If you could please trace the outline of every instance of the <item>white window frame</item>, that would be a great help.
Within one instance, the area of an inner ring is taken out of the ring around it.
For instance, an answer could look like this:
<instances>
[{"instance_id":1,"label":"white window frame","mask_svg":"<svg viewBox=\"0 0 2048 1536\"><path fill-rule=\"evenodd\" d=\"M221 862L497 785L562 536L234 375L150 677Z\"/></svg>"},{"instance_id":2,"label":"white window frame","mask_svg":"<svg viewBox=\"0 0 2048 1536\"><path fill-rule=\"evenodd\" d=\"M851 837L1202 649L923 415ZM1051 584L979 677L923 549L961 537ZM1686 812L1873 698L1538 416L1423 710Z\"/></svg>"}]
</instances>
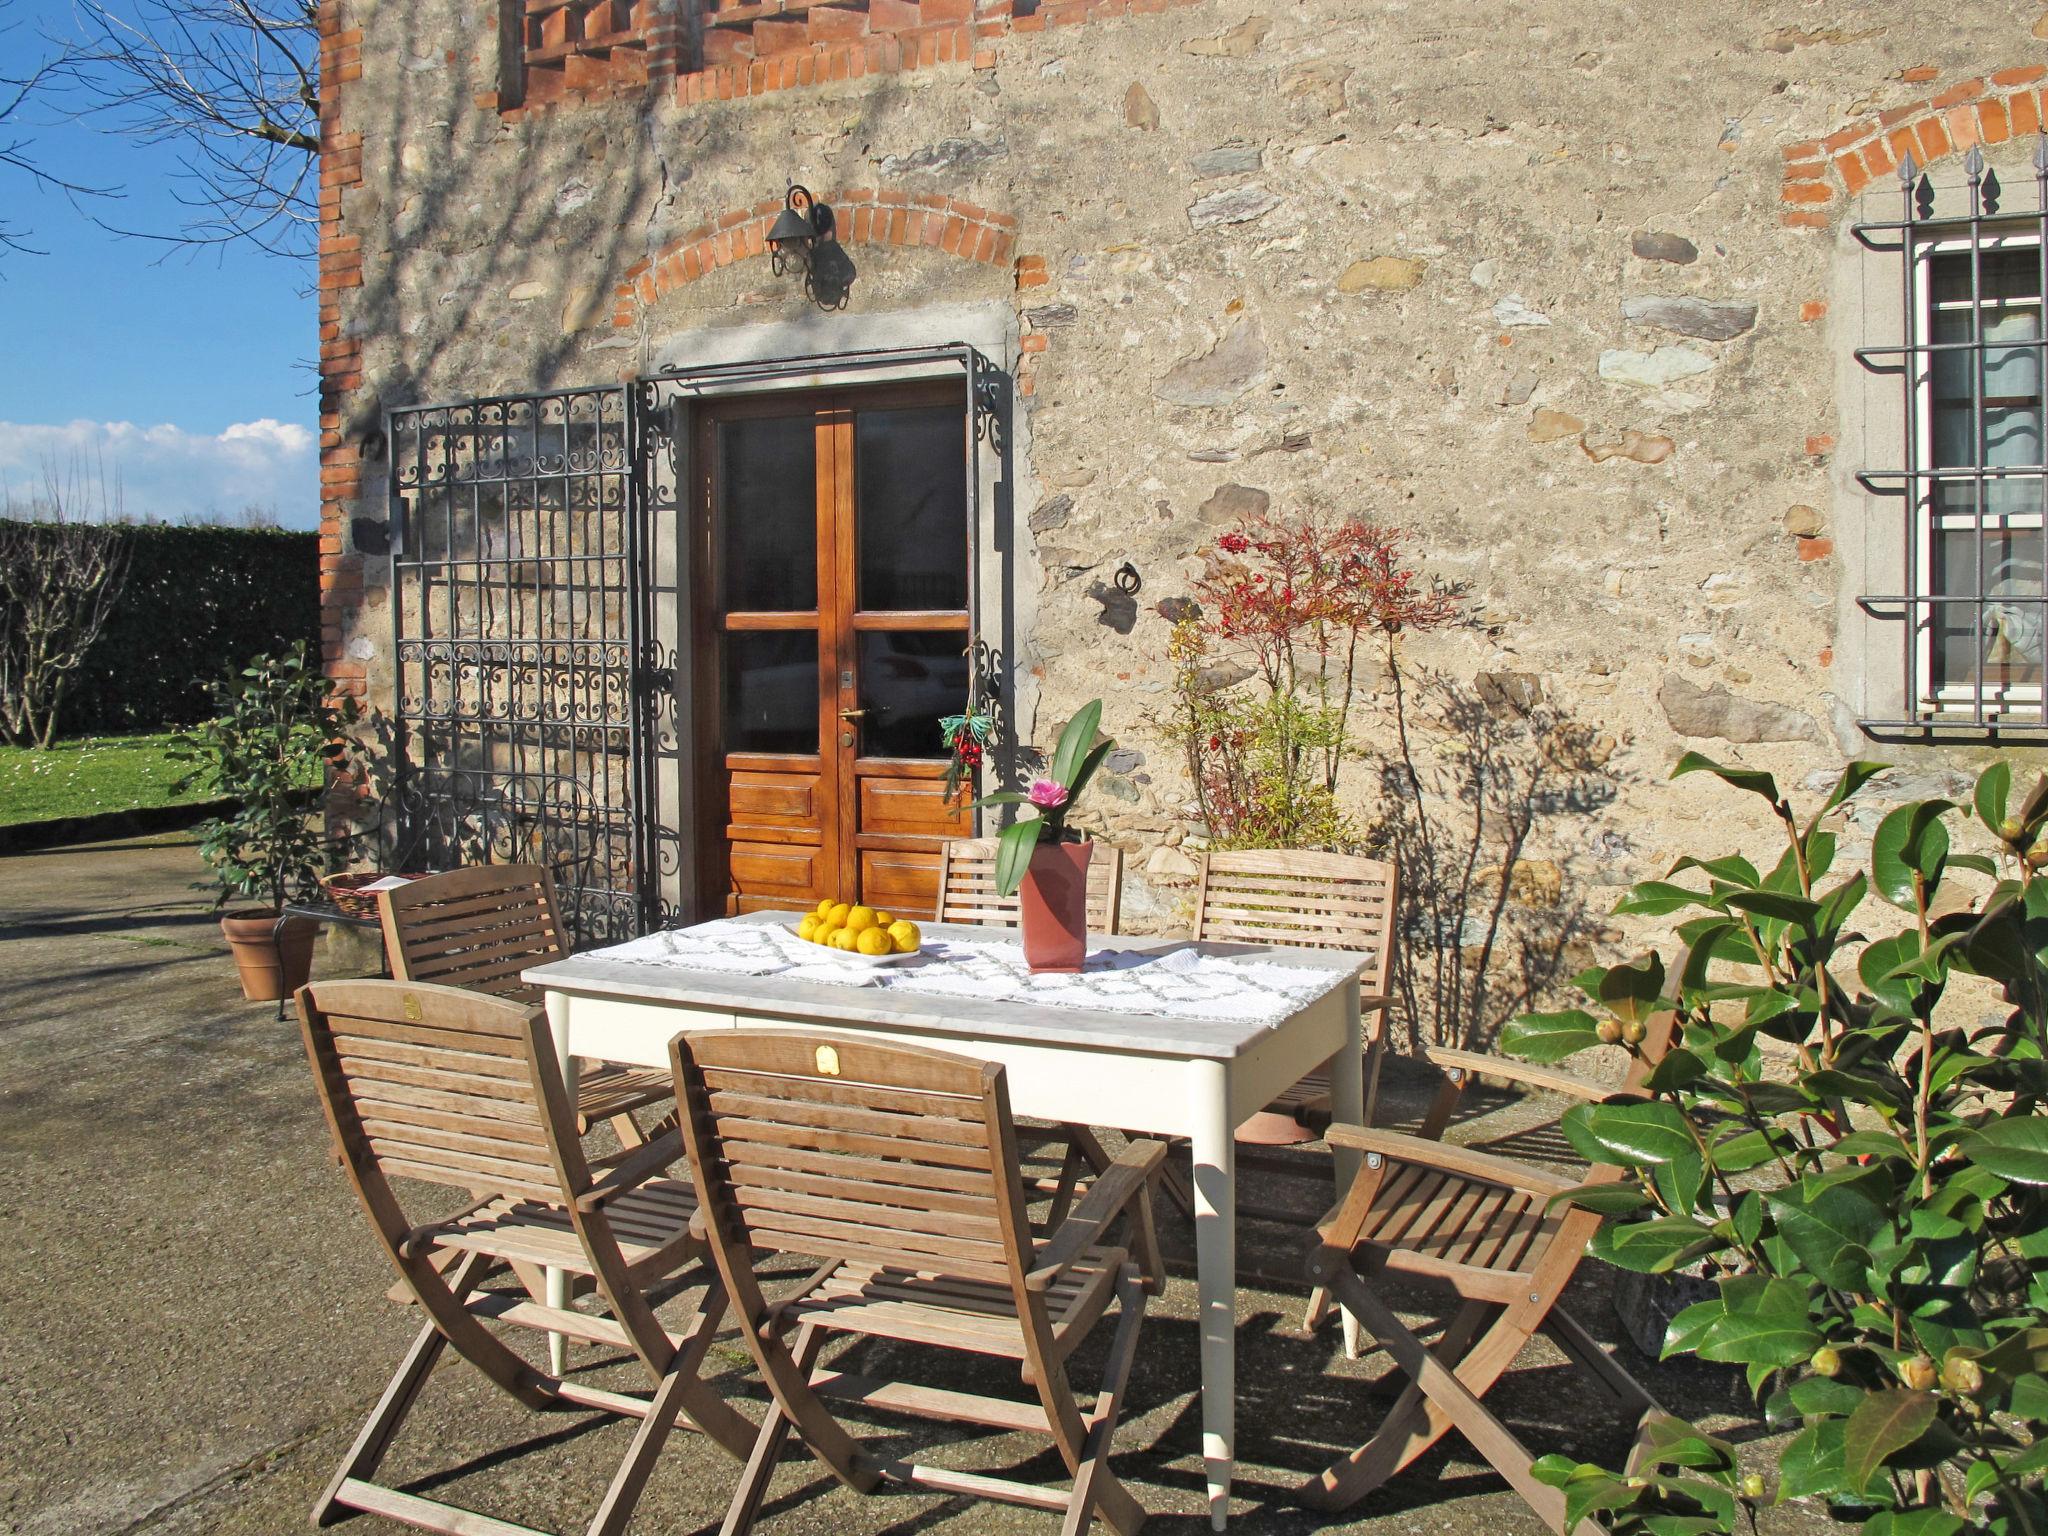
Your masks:
<instances>
[{"instance_id":1,"label":"white window frame","mask_svg":"<svg viewBox=\"0 0 2048 1536\"><path fill-rule=\"evenodd\" d=\"M1945 596L1934 587L1935 535L1939 530L2037 532L2044 524L2040 513L2002 514L1995 518L1935 511L1936 480L1924 478L1909 481L1912 499L1913 577L1908 599L1913 618L1919 698L1911 702L1916 715L1935 721L1978 710L1980 700L1988 721L2008 708L2021 714L2015 724L2043 724L2043 688L2040 682L1989 685L1941 680L1935 641L1939 613L1947 604L1929 601ZM1934 259L1972 252L1973 242L1968 237L1919 240L1913 248L1916 313L1910 316L1915 347L1932 343L1936 311L1968 312L1971 299L1936 305ZM1911 467L1925 475L1934 468L1934 397L1935 353L1912 352L1916 405ZM1980 231L1974 247L1981 254L2022 249L2038 252L2041 242L2036 221L2031 228L2005 233ZM2048 347L2042 348L2042 390L2048 395ZM2048 311L2043 312L2038 334L2048 338ZM2037 309L2043 308L2044 295L2036 292L2030 300ZM1971 472L1960 469L1953 478L1967 481Z\"/></svg>"}]
</instances>

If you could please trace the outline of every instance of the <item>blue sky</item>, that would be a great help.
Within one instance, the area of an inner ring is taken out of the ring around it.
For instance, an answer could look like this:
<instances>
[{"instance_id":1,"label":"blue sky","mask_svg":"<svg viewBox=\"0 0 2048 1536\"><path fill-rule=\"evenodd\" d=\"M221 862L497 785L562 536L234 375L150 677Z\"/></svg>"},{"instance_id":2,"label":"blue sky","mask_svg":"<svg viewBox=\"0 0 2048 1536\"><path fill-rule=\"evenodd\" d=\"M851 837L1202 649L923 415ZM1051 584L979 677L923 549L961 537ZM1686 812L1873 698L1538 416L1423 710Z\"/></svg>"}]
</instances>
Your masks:
<instances>
[{"instance_id":1,"label":"blue sky","mask_svg":"<svg viewBox=\"0 0 2048 1536\"><path fill-rule=\"evenodd\" d=\"M312 527L317 520L317 407L311 361L317 344L311 268L247 248L189 250L112 234L92 219L127 228L171 232L183 224L176 155L44 112L8 123L34 139L31 157L47 171L81 183L119 186L124 196L72 203L0 168L0 210L44 255L0 251L0 483L17 503L37 490L47 459L103 456L111 477L118 472L127 514L173 520L216 514L233 518L249 505L271 509L286 526ZM12 74L39 48L35 28L69 25L69 5L61 0L17 0L0 8L0 68Z\"/></svg>"}]
</instances>

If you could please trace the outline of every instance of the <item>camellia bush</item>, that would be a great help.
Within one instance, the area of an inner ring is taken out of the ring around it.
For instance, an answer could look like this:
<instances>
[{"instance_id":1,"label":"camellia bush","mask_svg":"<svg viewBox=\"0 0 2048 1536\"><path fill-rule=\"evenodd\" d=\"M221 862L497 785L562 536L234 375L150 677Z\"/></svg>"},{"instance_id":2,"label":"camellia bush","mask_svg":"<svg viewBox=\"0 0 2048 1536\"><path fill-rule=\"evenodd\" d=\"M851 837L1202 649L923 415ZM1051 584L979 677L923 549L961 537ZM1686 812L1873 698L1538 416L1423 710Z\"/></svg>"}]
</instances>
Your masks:
<instances>
[{"instance_id":1,"label":"camellia bush","mask_svg":"<svg viewBox=\"0 0 2048 1536\"><path fill-rule=\"evenodd\" d=\"M1576 978L1590 1005L1513 1020L1503 1048L1547 1062L1605 1043L1656 1058L1640 1093L1573 1107L1562 1126L1579 1153L1626 1172L1572 1196L1608 1216L1593 1252L1622 1268L1656 1274L1703 1263L1720 1292L1675 1317L1663 1352L1742 1366L1770 1427L1794 1431L1778 1462L1776 1484L1738 1468L1731 1447L1674 1419L1653 1420L1626 1474L1552 1455L1536 1470L1567 1495L1567 1527L1591 1516L1614 1531L1676 1536L1729 1529L1763 1503L1812 1498L1877 1536L1949 1536L1966 1531L2048 1536L2048 1212L2048 1063L2048 778L2016 797L2008 763L1986 769L1968 806L1930 799L1893 809L1877 827L1867 868L1837 870L1835 814L1883 767L1852 763L1823 804L1802 821L1769 775L1686 756L1676 774L1707 772L1766 801L1783 830L1784 851L1764 868L1739 855L1679 860L1669 878L1635 885L1619 912L1678 917L1687 957L1674 975L1653 955ZM1992 853L1957 852L1954 831L1974 817Z\"/></svg>"}]
</instances>

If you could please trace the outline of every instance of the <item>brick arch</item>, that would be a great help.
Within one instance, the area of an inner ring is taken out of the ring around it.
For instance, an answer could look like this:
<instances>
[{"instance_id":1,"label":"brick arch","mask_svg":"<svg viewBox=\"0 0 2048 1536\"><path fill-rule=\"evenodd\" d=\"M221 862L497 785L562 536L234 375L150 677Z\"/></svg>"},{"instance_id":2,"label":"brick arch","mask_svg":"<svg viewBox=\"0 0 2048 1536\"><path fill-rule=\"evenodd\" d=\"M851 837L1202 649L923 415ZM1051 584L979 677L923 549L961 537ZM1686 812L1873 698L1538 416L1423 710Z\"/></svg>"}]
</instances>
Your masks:
<instances>
[{"instance_id":1,"label":"brick arch","mask_svg":"<svg viewBox=\"0 0 2048 1536\"><path fill-rule=\"evenodd\" d=\"M2042 132L2048 125L2048 92L2038 88L2048 77L2048 66L2013 67L1959 82L1936 95L1854 121L1825 138L1788 145L1783 150L1782 223L1794 228L1828 228L1843 199L1857 194L1881 178L1894 176L1903 156L1910 153L1919 168L1977 145L1995 146L2013 138ZM1933 79L1932 70L1906 72L1907 80Z\"/></svg>"},{"instance_id":2,"label":"brick arch","mask_svg":"<svg viewBox=\"0 0 2048 1536\"><path fill-rule=\"evenodd\" d=\"M1011 262L1016 236L1016 219L959 199L885 189L856 189L820 199L832 208L841 243L933 248L959 258L999 267ZM783 207L782 199L769 199L750 207L733 209L690 231L655 254L628 269L616 291L612 325L626 329L636 321L638 310L718 269L765 255L767 230Z\"/></svg>"}]
</instances>

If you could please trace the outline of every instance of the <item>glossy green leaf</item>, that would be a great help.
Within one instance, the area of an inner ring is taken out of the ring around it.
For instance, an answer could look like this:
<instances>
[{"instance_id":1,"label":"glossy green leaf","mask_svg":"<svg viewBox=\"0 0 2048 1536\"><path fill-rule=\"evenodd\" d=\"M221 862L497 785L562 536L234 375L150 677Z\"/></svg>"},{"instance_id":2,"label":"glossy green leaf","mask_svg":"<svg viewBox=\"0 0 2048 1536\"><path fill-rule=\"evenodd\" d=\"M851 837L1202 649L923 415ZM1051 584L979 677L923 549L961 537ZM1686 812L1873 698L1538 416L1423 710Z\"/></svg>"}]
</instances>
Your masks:
<instances>
[{"instance_id":1,"label":"glossy green leaf","mask_svg":"<svg viewBox=\"0 0 2048 1536\"><path fill-rule=\"evenodd\" d=\"M1664 973L1661 957L1652 951L1629 964L1610 967L1601 978L1597 990L1598 1001L1623 1022L1644 1021L1663 1004L1662 992Z\"/></svg>"},{"instance_id":2,"label":"glossy green leaf","mask_svg":"<svg viewBox=\"0 0 2048 1536\"><path fill-rule=\"evenodd\" d=\"M1916 1508L1896 1511L1882 1510L1875 1513L1863 1526L1863 1536L1954 1536L1965 1529L1965 1521L1949 1510L1933 1506L1922 1506Z\"/></svg>"},{"instance_id":3,"label":"glossy green leaf","mask_svg":"<svg viewBox=\"0 0 2048 1536\"><path fill-rule=\"evenodd\" d=\"M1844 1486L1853 1491L1864 1490L1887 1460L1920 1439L1937 1417L1939 1401L1934 1393L1901 1387L1870 1392L1844 1422Z\"/></svg>"},{"instance_id":4,"label":"glossy green leaf","mask_svg":"<svg viewBox=\"0 0 2048 1536\"><path fill-rule=\"evenodd\" d=\"M1725 899L1725 905L1729 908L1811 929L1820 910L1818 902L1790 893L1766 890L1730 893Z\"/></svg>"},{"instance_id":5,"label":"glossy green leaf","mask_svg":"<svg viewBox=\"0 0 2048 1536\"><path fill-rule=\"evenodd\" d=\"M1646 881L1635 884L1612 910L1618 915L1664 916L1697 905L1706 905L1709 899L1706 894L1671 882L1659 881Z\"/></svg>"},{"instance_id":6,"label":"glossy green leaf","mask_svg":"<svg viewBox=\"0 0 2048 1536\"><path fill-rule=\"evenodd\" d=\"M1063 730L1056 746L1049 776L1062 785L1073 785L1084 757L1095 744L1102 713L1102 702L1098 699L1091 701L1078 710Z\"/></svg>"},{"instance_id":7,"label":"glossy green leaf","mask_svg":"<svg viewBox=\"0 0 2048 1536\"><path fill-rule=\"evenodd\" d=\"M1810 1315L1806 1287L1790 1279L1743 1276L1723 1283L1721 1291L1722 1316L1709 1322L1699 1335L1691 1351L1707 1360L1780 1368L1805 1361L1823 1340Z\"/></svg>"},{"instance_id":8,"label":"glossy green leaf","mask_svg":"<svg viewBox=\"0 0 2048 1536\"><path fill-rule=\"evenodd\" d=\"M1885 900L1905 911L1916 911L1916 889L1930 899L1939 882L1951 841L1941 815L1954 808L1952 802L1937 799L1912 803L1895 810L1883 819L1872 839L1871 870L1874 887Z\"/></svg>"},{"instance_id":9,"label":"glossy green leaf","mask_svg":"<svg viewBox=\"0 0 2048 1536\"><path fill-rule=\"evenodd\" d=\"M1882 1168L1852 1168L1835 1173L1809 1177L1769 1193L1766 1198L1777 1232L1811 1273L1826 1284L1844 1291L1857 1289L1868 1267L1871 1247L1889 1231L1890 1174Z\"/></svg>"},{"instance_id":10,"label":"glossy green leaf","mask_svg":"<svg viewBox=\"0 0 2048 1536\"><path fill-rule=\"evenodd\" d=\"M1620 1179L1584 1184L1550 1197L1548 1204L1555 1205L1568 1202L1603 1215L1624 1215L1644 1208L1649 1204L1647 1195L1635 1184Z\"/></svg>"},{"instance_id":11,"label":"glossy green leaf","mask_svg":"<svg viewBox=\"0 0 2048 1536\"><path fill-rule=\"evenodd\" d=\"M995 873L999 893L1006 897L1015 896L1020 889L1043 830L1040 818L1032 817L1014 822L999 834Z\"/></svg>"},{"instance_id":12,"label":"glossy green leaf","mask_svg":"<svg viewBox=\"0 0 2048 1536\"><path fill-rule=\"evenodd\" d=\"M1801 1414L1812 1416L1824 1415L1845 1416L1854 1411L1867 1395L1865 1389L1842 1379L1811 1375L1798 1380L1787 1391L1792 1405Z\"/></svg>"},{"instance_id":13,"label":"glossy green leaf","mask_svg":"<svg viewBox=\"0 0 2048 1536\"><path fill-rule=\"evenodd\" d=\"M1806 1428L1787 1444L1779 1459L1779 1482L1777 1502L1781 1504L1799 1498L1831 1495L1842 1491L1844 1480L1844 1432L1846 1420L1830 1418Z\"/></svg>"},{"instance_id":14,"label":"glossy green leaf","mask_svg":"<svg viewBox=\"0 0 2048 1536\"><path fill-rule=\"evenodd\" d=\"M1823 813L1833 809L1850 798L1875 777L1887 771L1891 765L1864 760L1856 760L1847 764L1822 808Z\"/></svg>"},{"instance_id":15,"label":"glossy green leaf","mask_svg":"<svg viewBox=\"0 0 2048 1536\"><path fill-rule=\"evenodd\" d=\"M1709 772L1732 786L1760 796L1776 807L1782 800L1774 778L1765 771L1725 766L1697 752L1688 751L1680 759L1670 775L1675 779L1700 771Z\"/></svg>"},{"instance_id":16,"label":"glossy green leaf","mask_svg":"<svg viewBox=\"0 0 2048 1536\"><path fill-rule=\"evenodd\" d=\"M1502 1029L1498 1045L1504 1053L1537 1062L1558 1061L1599 1043L1595 1018L1582 1010L1572 1009L1553 1012L1529 1013L1511 1020Z\"/></svg>"},{"instance_id":17,"label":"glossy green leaf","mask_svg":"<svg viewBox=\"0 0 2048 1536\"><path fill-rule=\"evenodd\" d=\"M2048 1117L2027 1114L1991 1121L1963 1139L1963 1149L1972 1162L2008 1180L2033 1185L2048 1184Z\"/></svg>"},{"instance_id":18,"label":"glossy green leaf","mask_svg":"<svg viewBox=\"0 0 2048 1536\"><path fill-rule=\"evenodd\" d=\"M1604 1224L1588 1249L1594 1255L1621 1268L1643 1273L1663 1273L1718 1246L1718 1240L1706 1229L1694 1222L1669 1218L1650 1221Z\"/></svg>"},{"instance_id":19,"label":"glossy green leaf","mask_svg":"<svg viewBox=\"0 0 2048 1536\"><path fill-rule=\"evenodd\" d=\"M1988 766L1979 776L1974 789L1973 802L1978 819L1996 836L2006 818L2011 784L2011 765L2002 759Z\"/></svg>"}]
</instances>

